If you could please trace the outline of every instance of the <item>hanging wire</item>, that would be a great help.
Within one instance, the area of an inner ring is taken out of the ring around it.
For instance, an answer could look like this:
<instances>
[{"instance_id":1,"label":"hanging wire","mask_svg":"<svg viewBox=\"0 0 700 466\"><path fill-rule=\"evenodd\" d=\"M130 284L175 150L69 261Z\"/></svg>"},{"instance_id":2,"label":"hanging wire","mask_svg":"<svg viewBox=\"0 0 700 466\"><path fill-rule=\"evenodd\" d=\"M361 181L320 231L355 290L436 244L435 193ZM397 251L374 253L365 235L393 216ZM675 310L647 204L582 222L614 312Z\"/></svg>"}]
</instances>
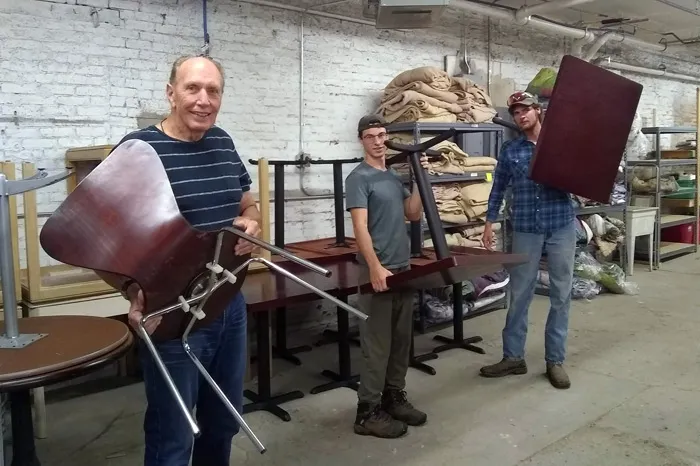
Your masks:
<instances>
[{"instance_id":1,"label":"hanging wire","mask_svg":"<svg viewBox=\"0 0 700 466\"><path fill-rule=\"evenodd\" d=\"M203 0L203 29L204 43L201 54L203 56L210 56L210 37L208 32L207 23L207 0Z\"/></svg>"}]
</instances>

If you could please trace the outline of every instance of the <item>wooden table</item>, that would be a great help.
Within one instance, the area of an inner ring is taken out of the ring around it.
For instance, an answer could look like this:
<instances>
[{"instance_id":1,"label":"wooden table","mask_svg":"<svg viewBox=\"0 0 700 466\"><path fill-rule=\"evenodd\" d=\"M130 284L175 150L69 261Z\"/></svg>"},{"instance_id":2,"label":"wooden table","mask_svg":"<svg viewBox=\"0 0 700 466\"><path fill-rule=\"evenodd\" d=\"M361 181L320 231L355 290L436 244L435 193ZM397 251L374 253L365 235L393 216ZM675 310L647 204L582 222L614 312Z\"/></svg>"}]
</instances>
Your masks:
<instances>
[{"instance_id":1,"label":"wooden table","mask_svg":"<svg viewBox=\"0 0 700 466\"><path fill-rule=\"evenodd\" d=\"M45 316L18 319L19 330L21 334L44 334L45 336L23 348L13 349L0 349L0 391L9 393L11 408L13 447L13 455L12 466L41 466L36 453L30 392L32 388L41 387L65 381L99 369L122 356L130 349L134 339L130 329L123 323L113 319L89 316Z\"/></svg>"},{"instance_id":2,"label":"wooden table","mask_svg":"<svg viewBox=\"0 0 700 466\"><path fill-rule=\"evenodd\" d=\"M280 408L280 404L304 397L304 393L299 390L272 396L271 389L270 346L270 312L278 308L294 304L299 304L323 299L322 297L289 279L274 272L261 271L247 276L241 291L246 299L248 312L256 319L258 393L245 389L244 396L252 402L243 407L244 414L261 410L265 410L285 421L290 421L291 417L288 412ZM348 256L322 257L309 253L292 252L331 271L331 277L325 277L296 264L281 260L275 262L304 281L320 290L340 299L355 292L359 278L357 265ZM332 375L342 379L342 369L340 375L324 370L323 375ZM339 308L339 320L343 313L347 320L347 311ZM342 361L349 360L349 348L347 355L343 354Z\"/></svg>"}]
</instances>

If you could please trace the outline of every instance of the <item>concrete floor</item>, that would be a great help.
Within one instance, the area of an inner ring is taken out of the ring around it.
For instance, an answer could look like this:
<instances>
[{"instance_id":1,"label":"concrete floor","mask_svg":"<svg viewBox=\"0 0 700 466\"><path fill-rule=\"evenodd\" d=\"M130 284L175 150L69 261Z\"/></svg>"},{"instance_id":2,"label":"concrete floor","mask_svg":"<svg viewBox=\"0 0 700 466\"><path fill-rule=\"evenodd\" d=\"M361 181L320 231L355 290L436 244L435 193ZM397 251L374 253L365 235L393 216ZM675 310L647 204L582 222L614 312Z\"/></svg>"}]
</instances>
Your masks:
<instances>
[{"instance_id":1,"label":"concrete floor","mask_svg":"<svg viewBox=\"0 0 700 466\"><path fill-rule=\"evenodd\" d=\"M568 367L573 386L569 391L554 390L543 376L543 327L547 310L547 298L537 297L532 308L528 350L529 375L487 380L478 376L479 367L500 359L500 333L505 313L497 312L465 323L465 333L483 335L486 356L455 349L430 362L437 370L435 377L409 369L409 394L416 405L429 413L429 423L421 428L413 428L405 438L386 441L352 434L356 393L346 388L315 395L307 394L311 387L324 381L317 373L328 365L334 369L335 346L327 346L301 355L304 364L298 367L276 360L275 366L284 370L273 381L274 390L302 389L307 396L284 405L293 418L288 424L265 412L252 413L245 418L270 451L261 457L243 433L235 439L231 465L422 465L508 466L513 465L606 465L623 466L700 465L700 443L698 437L700 382L698 360L700 256L686 256L663 264L662 269L651 273L639 263L631 280L639 283L640 293L636 296L605 295L588 302L577 301L572 307ZM37 441L43 466L82 465L132 466L141 464L143 395L141 385L136 385L48 406L48 438ZM431 334L417 337L418 352L434 348Z\"/></svg>"}]
</instances>

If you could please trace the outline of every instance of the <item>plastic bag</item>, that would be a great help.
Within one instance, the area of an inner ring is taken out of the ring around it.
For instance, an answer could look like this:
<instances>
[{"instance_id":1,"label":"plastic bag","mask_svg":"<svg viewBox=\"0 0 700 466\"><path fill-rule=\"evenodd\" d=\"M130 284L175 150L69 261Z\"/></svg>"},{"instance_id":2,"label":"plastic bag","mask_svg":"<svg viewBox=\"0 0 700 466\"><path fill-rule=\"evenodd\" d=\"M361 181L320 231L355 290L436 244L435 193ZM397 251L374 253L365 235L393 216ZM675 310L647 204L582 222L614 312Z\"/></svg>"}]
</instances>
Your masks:
<instances>
[{"instance_id":1,"label":"plastic bag","mask_svg":"<svg viewBox=\"0 0 700 466\"><path fill-rule=\"evenodd\" d=\"M572 299L583 299L590 300L597 296L602 290L601 285L597 283L593 280L582 278L574 277L572 287Z\"/></svg>"},{"instance_id":2,"label":"plastic bag","mask_svg":"<svg viewBox=\"0 0 700 466\"><path fill-rule=\"evenodd\" d=\"M580 278L589 279L598 282L600 279L602 272L602 266L590 253L583 251L576 256L574 266L574 274Z\"/></svg>"},{"instance_id":3,"label":"plastic bag","mask_svg":"<svg viewBox=\"0 0 700 466\"><path fill-rule=\"evenodd\" d=\"M583 251L575 257L574 274L579 277L595 281L601 285L605 289L613 293L633 295L638 294L639 289L636 283L626 281L626 277L624 271L618 264L606 262L602 264L598 261L588 252Z\"/></svg>"},{"instance_id":4,"label":"plastic bag","mask_svg":"<svg viewBox=\"0 0 700 466\"><path fill-rule=\"evenodd\" d=\"M638 285L635 283L627 282L625 274L623 270L619 265L612 263L606 263L602 265L602 270L601 277L599 281L605 288L614 293L621 294L628 294L633 295L638 293Z\"/></svg>"}]
</instances>

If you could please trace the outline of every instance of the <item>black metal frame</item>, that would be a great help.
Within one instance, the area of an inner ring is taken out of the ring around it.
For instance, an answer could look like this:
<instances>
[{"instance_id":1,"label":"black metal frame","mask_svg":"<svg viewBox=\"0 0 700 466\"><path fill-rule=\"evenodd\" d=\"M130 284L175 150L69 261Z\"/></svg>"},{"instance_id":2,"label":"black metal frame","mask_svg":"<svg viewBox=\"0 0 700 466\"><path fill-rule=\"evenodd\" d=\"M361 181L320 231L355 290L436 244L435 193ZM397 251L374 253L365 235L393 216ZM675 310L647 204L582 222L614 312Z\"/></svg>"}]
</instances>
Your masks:
<instances>
[{"instance_id":1,"label":"black metal frame","mask_svg":"<svg viewBox=\"0 0 700 466\"><path fill-rule=\"evenodd\" d=\"M335 242L332 247L350 247L346 240L345 227L343 178L342 165L349 163L360 163L363 158L350 158L348 159L320 160L309 159L298 161L267 161L274 166L275 192L274 204L275 208L274 216L275 226L275 245L283 248L285 244L284 237L284 221L285 215L284 196L284 166L290 166L300 167L306 164L323 165L333 165L333 190L335 225ZM327 329L323 333L327 340L317 343L315 347L334 342L338 343L339 363L338 373L331 370L322 370L321 375L333 381L314 387L310 390L310 394L316 394L337 388L347 387L356 390L358 386L359 376L353 375L351 369L350 344L354 343L359 346L359 341L351 336L349 330L349 317L345 309L337 308L337 331ZM286 349L286 308L278 308L277 313L276 337L278 345L278 354L285 354L280 352L279 348ZM311 346L301 346L290 351L297 352L311 350ZM289 398L284 395L277 398L288 401L299 397ZM338 297L347 303L347 295ZM257 164L257 160L248 160L252 164Z\"/></svg>"}]
</instances>

